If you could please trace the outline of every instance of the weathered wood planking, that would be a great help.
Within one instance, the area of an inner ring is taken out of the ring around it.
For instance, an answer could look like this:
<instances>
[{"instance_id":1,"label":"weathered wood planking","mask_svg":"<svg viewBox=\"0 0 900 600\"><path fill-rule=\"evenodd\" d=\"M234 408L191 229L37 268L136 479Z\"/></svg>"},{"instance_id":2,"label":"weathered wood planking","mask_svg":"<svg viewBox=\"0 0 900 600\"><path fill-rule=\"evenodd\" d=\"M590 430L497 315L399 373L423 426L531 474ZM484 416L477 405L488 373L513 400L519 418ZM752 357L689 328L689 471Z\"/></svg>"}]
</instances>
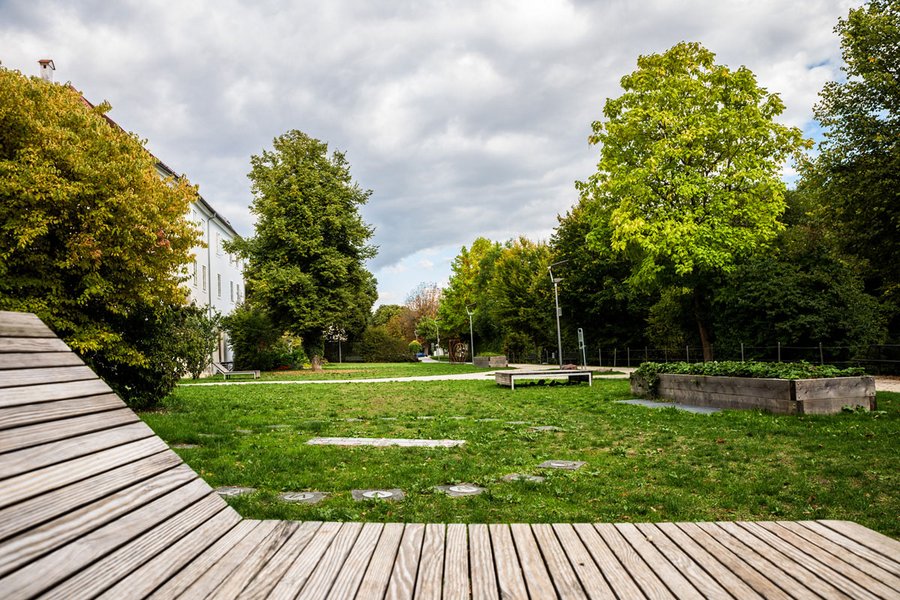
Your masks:
<instances>
[{"instance_id":1,"label":"weathered wood planking","mask_svg":"<svg viewBox=\"0 0 900 600\"><path fill-rule=\"evenodd\" d=\"M6 388L24 386L85 380L94 380L98 378L89 367L83 365L75 366L19 369L0 371L0 388Z\"/></svg>"},{"instance_id":2,"label":"weathered wood planking","mask_svg":"<svg viewBox=\"0 0 900 600\"><path fill-rule=\"evenodd\" d=\"M0 353L0 370L25 369L57 367L74 366L79 366L84 364L82 360L73 352L65 351L67 352L14 352ZM8 375L5 373L0 373L0 377Z\"/></svg>"},{"instance_id":3,"label":"weathered wood planking","mask_svg":"<svg viewBox=\"0 0 900 600\"><path fill-rule=\"evenodd\" d=\"M0 311L0 337L37 338L56 338L56 335L35 315L31 313Z\"/></svg>"},{"instance_id":4,"label":"weathered wood planking","mask_svg":"<svg viewBox=\"0 0 900 600\"><path fill-rule=\"evenodd\" d=\"M120 409L126 409L126 404L113 393L89 397L65 400L39 404L28 404L15 406L7 408L0 408L0 430L25 425L44 423L72 417Z\"/></svg>"},{"instance_id":5,"label":"weathered wood planking","mask_svg":"<svg viewBox=\"0 0 900 600\"><path fill-rule=\"evenodd\" d=\"M112 392L107 384L98 378L88 380L46 384L0 389L0 408L22 405L40 403L105 394Z\"/></svg>"},{"instance_id":6,"label":"weathered wood planking","mask_svg":"<svg viewBox=\"0 0 900 600\"><path fill-rule=\"evenodd\" d=\"M0 453L56 441L72 437L76 435L82 435L128 424L140 422L136 414L128 408L122 409L24 426L8 432L0 437Z\"/></svg>"}]
</instances>

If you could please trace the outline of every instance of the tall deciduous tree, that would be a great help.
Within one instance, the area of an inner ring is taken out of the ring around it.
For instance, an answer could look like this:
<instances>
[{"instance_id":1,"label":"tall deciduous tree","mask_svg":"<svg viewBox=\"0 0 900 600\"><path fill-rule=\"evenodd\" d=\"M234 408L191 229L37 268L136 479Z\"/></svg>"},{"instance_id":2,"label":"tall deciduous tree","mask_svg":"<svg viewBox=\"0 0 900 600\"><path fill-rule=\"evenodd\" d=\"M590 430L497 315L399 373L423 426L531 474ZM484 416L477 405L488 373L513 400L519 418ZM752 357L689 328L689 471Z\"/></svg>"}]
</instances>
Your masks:
<instances>
[{"instance_id":1,"label":"tall deciduous tree","mask_svg":"<svg viewBox=\"0 0 900 600\"><path fill-rule=\"evenodd\" d=\"M250 177L254 197L251 210L257 217L255 236L236 241L231 247L249 260L245 274L248 300L266 309L276 325L303 338L304 350L316 369L321 362L324 331L331 326L344 327L349 321L362 327L377 296L374 277L364 268L364 261L375 255L375 247L367 244L374 231L360 218L359 209L372 193L361 188L353 181L345 155L337 151L329 155L328 145L295 129L273 140L273 149L252 157Z\"/></svg>"},{"instance_id":2,"label":"tall deciduous tree","mask_svg":"<svg viewBox=\"0 0 900 600\"><path fill-rule=\"evenodd\" d=\"M475 333L480 339L489 339L493 341L497 338L496 323L490 317L491 305L489 299L489 292L495 265L501 253L501 245L484 238L477 238L469 248L463 247L451 264L451 274L448 286L443 293L438 315L443 329L452 335L459 335L467 338L469 331L469 319L466 309L474 311L473 322Z\"/></svg>"},{"instance_id":3,"label":"tall deciduous tree","mask_svg":"<svg viewBox=\"0 0 900 600\"><path fill-rule=\"evenodd\" d=\"M179 374L175 355L165 359L166 373L160 373L158 336L170 338L170 330L184 317L177 312L186 303L186 290L180 285L198 235L185 216L197 191L185 179L162 180L156 172L156 162L138 139L103 119L109 104L91 108L74 89L0 68L0 309L35 312L130 401L147 405L167 394ZM144 382L153 382L149 388L128 375L140 371Z\"/></svg>"},{"instance_id":4,"label":"tall deciduous tree","mask_svg":"<svg viewBox=\"0 0 900 600\"><path fill-rule=\"evenodd\" d=\"M630 282L659 289L677 285L690 292L705 357L711 357L711 334L708 304L709 290L719 276L730 271L738 258L756 251L772 240L780 228L777 219L783 210L785 186L779 175L784 162L806 145L800 130L781 125L774 120L785 108L780 98L759 86L753 73L744 67L734 70L714 63L714 54L697 43L679 43L667 52L639 57L637 70L621 79L624 95L606 102L603 112L606 120L594 122L590 143L603 145L597 172L579 186L583 196L611 203L612 248L630 254L636 261Z\"/></svg>"},{"instance_id":5,"label":"tall deciduous tree","mask_svg":"<svg viewBox=\"0 0 900 600\"><path fill-rule=\"evenodd\" d=\"M850 10L848 17L840 20L834 31L840 35L846 80L842 82L829 82L822 91L814 113L825 129L819 157L804 169L801 187L818 194L819 202L825 209L824 220L836 230L845 249L868 261L868 289L881 297L893 318L891 336L900 340L900 4L895 0L871 0L866 6Z\"/></svg>"}]
</instances>

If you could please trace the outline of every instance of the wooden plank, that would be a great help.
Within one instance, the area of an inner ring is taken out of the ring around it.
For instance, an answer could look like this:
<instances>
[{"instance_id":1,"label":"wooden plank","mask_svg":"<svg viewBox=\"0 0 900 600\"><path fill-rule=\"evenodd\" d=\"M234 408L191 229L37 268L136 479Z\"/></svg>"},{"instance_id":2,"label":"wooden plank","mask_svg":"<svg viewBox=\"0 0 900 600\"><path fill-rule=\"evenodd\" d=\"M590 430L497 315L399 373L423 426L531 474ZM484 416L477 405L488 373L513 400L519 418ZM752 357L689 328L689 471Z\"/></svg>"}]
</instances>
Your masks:
<instances>
[{"instance_id":1,"label":"wooden plank","mask_svg":"<svg viewBox=\"0 0 900 600\"><path fill-rule=\"evenodd\" d=\"M0 453L7 452L71 437L75 434L86 434L141 421L131 409L124 408L119 410L111 411L32 425L20 427L12 431L6 431L0 438Z\"/></svg>"},{"instance_id":2,"label":"wooden plank","mask_svg":"<svg viewBox=\"0 0 900 600\"><path fill-rule=\"evenodd\" d=\"M244 590L240 594L241 600L262 600L268 597L271 591L280 580L288 569L315 536L322 525L320 521L310 521L301 523L293 534L267 563Z\"/></svg>"},{"instance_id":3,"label":"wooden plank","mask_svg":"<svg viewBox=\"0 0 900 600\"><path fill-rule=\"evenodd\" d=\"M67 367L33 368L9 370L3 371L0 380L0 388L7 388L21 386L33 386L41 384L62 383L85 380L97 379L97 375L87 366L69 366Z\"/></svg>"},{"instance_id":4,"label":"wooden plank","mask_svg":"<svg viewBox=\"0 0 900 600\"><path fill-rule=\"evenodd\" d=\"M391 573L404 531L404 525L400 523L386 523L383 529L375 551L361 582L357 596L361 599L370 598L384 598L387 589Z\"/></svg>"},{"instance_id":5,"label":"wooden plank","mask_svg":"<svg viewBox=\"0 0 900 600\"><path fill-rule=\"evenodd\" d=\"M796 397L797 402L806 402L819 400L849 398L865 396L874 398L876 391L874 377L868 376L860 377L844 377L813 379L803 379L795 381Z\"/></svg>"},{"instance_id":6,"label":"wooden plank","mask_svg":"<svg viewBox=\"0 0 900 600\"><path fill-rule=\"evenodd\" d=\"M0 311L0 337L12 337L55 338L56 334L33 313L6 311Z\"/></svg>"},{"instance_id":7,"label":"wooden plank","mask_svg":"<svg viewBox=\"0 0 900 600\"><path fill-rule=\"evenodd\" d=\"M0 353L29 353L58 352L71 352L71 349L61 340L57 338L48 338L0 337Z\"/></svg>"},{"instance_id":8,"label":"wooden plank","mask_svg":"<svg viewBox=\"0 0 900 600\"><path fill-rule=\"evenodd\" d=\"M0 408L0 430L26 425L30 425L78 416L118 409L126 408L125 403L113 393L103 395L39 404L32 404L17 406L9 408Z\"/></svg>"},{"instance_id":9,"label":"wooden plank","mask_svg":"<svg viewBox=\"0 0 900 600\"><path fill-rule=\"evenodd\" d=\"M702 600L703 594L676 568L667 559L633 524L623 523L616 526L617 531L626 539L631 546L653 570L671 592L680 599L687 599ZM707 589L702 590L712 596L720 596L725 593L724 589L712 580L692 561L682 553L678 552L679 560L678 566L692 572L696 579L703 582ZM699 577L702 573L706 578Z\"/></svg>"},{"instance_id":10,"label":"wooden plank","mask_svg":"<svg viewBox=\"0 0 900 600\"><path fill-rule=\"evenodd\" d=\"M231 531L241 521L241 517L233 509L225 508L199 526L187 532L185 536L172 544L152 559L136 566L125 577L98 597L105 600L118 600L126 597L143 598L179 571L192 560Z\"/></svg>"},{"instance_id":11,"label":"wooden plank","mask_svg":"<svg viewBox=\"0 0 900 600\"><path fill-rule=\"evenodd\" d=\"M444 556L445 534L445 526L441 524L427 524L424 537L418 571L414 599L425 599L440 598L442 591Z\"/></svg>"},{"instance_id":12,"label":"wooden plank","mask_svg":"<svg viewBox=\"0 0 900 600\"><path fill-rule=\"evenodd\" d=\"M467 529L465 524L456 523L447 525L444 571L443 600L467 600L470 596L470 588Z\"/></svg>"},{"instance_id":13,"label":"wooden plank","mask_svg":"<svg viewBox=\"0 0 900 600\"><path fill-rule=\"evenodd\" d=\"M720 538L709 534L694 523L679 523L677 524L659 524L671 536L670 526L680 530L690 539L700 545L720 562L726 569L730 569L744 582L765 598L785 600L793 598L752 566L762 560L757 554L724 535L720 536L722 540L727 540L727 545L720 543ZM790 579L783 575L779 578L790 581Z\"/></svg>"},{"instance_id":14,"label":"wooden plank","mask_svg":"<svg viewBox=\"0 0 900 600\"><path fill-rule=\"evenodd\" d=\"M197 479L196 473L184 466L168 470L150 479L122 490L72 512L60 514L57 518L34 529L28 530L0 544L0 575L4 575L21 566L56 548L120 517Z\"/></svg>"},{"instance_id":15,"label":"wooden plank","mask_svg":"<svg viewBox=\"0 0 900 600\"><path fill-rule=\"evenodd\" d=\"M325 522L318 530L316 534L286 571L268 597L272 600L286 600L293 599L303 587L313 571L341 529L341 523L331 522Z\"/></svg>"},{"instance_id":16,"label":"wooden plank","mask_svg":"<svg viewBox=\"0 0 900 600\"><path fill-rule=\"evenodd\" d=\"M782 554L768 547L739 527L732 528L719 523L697 523L698 526L747 560L752 566L794 597L801 597L812 592L831 598L845 598L846 596L824 582L800 565L795 564Z\"/></svg>"},{"instance_id":17,"label":"wooden plank","mask_svg":"<svg viewBox=\"0 0 900 600\"><path fill-rule=\"evenodd\" d=\"M599 534L590 524L573 524L573 528L590 554L600 571L605 577L610 587L619 598L643 598L644 595L631 576Z\"/></svg>"},{"instance_id":18,"label":"wooden plank","mask_svg":"<svg viewBox=\"0 0 900 600\"><path fill-rule=\"evenodd\" d=\"M8 453L0 457L0 480L48 466L146 438L155 437L154 432L142 422L136 422L119 427L86 434ZM79 433L76 429L72 433Z\"/></svg>"},{"instance_id":19,"label":"wooden plank","mask_svg":"<svg viewBox=\"0 0 900 600\"><path fill-rule=\"evenodd\" d=\"M84 363L76 353L69 351L67 352L28 352L18 353L14 352L6 353L0 353L0 370L21 369L21 368L28 369L39 367L53 367L76 366L84 365Z\"/></svg>"},{"instance_id":20,"label":"wooden plank","mask_svg":"<svg viewBox=\"0 0 900 600\"><path fill-rule=\"evenodd\" d=\"M820 520L817 522L823 525L890 559L896 561L898 556L900 556L900 542L853 522L833 520Z\"/></svg>"},{"instance_id":21,"label":"wooden plank","mask_svg":"<svg viewBox=\"0 0 900 600\"><path fill-rule=\"evenodd\" d=\"M536 542L530 526L526 524L512 524L510 528L515 545L519 562L531 598L551 598L556 596L554 586L546 567L543 558Z\"/></svg>"},{"instance_id":22,"label":"wooden plank","mask_svg":"<svg viewBox=\"0 0 900 600\"><path fill-rule=\"evenodd\" d=\"M654 568L647 565L641 556L628 543L616 526L612 524L595 524L594 527L625 569L642 590L647 597L652 599L675 598L657 575Z\"/></svg>"},{"instance_id":23,"label":"wooden plank","mask_svg":"<svg viewBox=\"0 0 900 600\"><path fill-rule=\"evenodd\" d=\"M813 527L822 527L818 524L813 522L791 522L779 521L777 523L807 540L839 557L845 557L849 554L853 561L859 561L865 564L866 572L873 577L895 589L900 590L900 577L890 571L892 570L900 572L900 561L889 561L880 555L873 556L869 549L851 542L844 537L826 528L822 531L818 531ZM832 534L845 544L838 543L827 535Z\"/></svg>"},{"instance_id":24,"label":"wooden plank","mask_svg":"<svg viewBox=\"0 0 900 600\"><path fill-rule=\"evenodd\" d=\"M335 578L345 562L352 548L362 529L363 524L359 522L346 522L341 525L340 531L310 576L297 598L305 600L322 599L326 598L334 582Z\"/></svg>"},{"instance_id":25,"label":"wooden plank","mask_svg":"<svg viewBox=\"0 0 900 600\"><path fill-rule=\"evenodd\" d=\"M276 525L272 530L250 553L237 567L233 569L211 594L205 597L230 599L243 597L242 591L266 566L270 559L274 557L294 534L300 526L298 522L284 521L276 521Z\"/></svg>"},{"instance_id":26,"label":"wooden plank","mask_svg":"<svg viewBox=\"0 0 900 600\"><path fill-rule=\"evenodd\" d=\"M839 554L832 554L825 548L796 533L781 523L769 522L760 522L752 524L763 529L783 540L807 555L813 557L817 564L828 567L850 581L850 591L856 584L879 597L888 597L892 594L900 591L900 585L886 585L866 571L874 568L864 561L857 559L854 563L850 562L855 557L849 556L837 547Z\"/></svg>"},{"instance_id":27,"label":"wooden plank","mask_svg":"<svg viewBox=\"0 0 900 600\"><path fill-rule=\"evenodd\" d=\"M767 378L754 378L673 374L660 374L660 389L692 391L705 391L730 395L747 395L761 398L774 399L790 399L791 380Z\"/></svg>"},{"instance_id":28,"label":"wooden plank","mask_svg":"<svg viewBox=\"0 0 900 600\"><path fill-rule=\"evenodd\" d=\"M712 554L672 523L659 523L655 524L639 524L638 528L679 568L679 560L673 555L677 552L682 552L688 555L690 559L698 564L726 590L732 597L745 599L762 598L760 594L735 574L750 570L744 564L726 549L720 546L715 555Z\"/></svg>"},{"instance_id":29,"label":"wooden plank","mask_svg":"<svg viewBox=\"0 0 900 600\"><path fill-rule=\"evenodd\" d=\"M744 522L735 524L796 563L801 565L836 589L854 598L874 600L878 597L857 583L841 574L833 568L840 560L827 560L828 554L818 549L813 553L805 551L758 524ZM806 549L816 548L808 543Z\"/></svg>"},{"instance_id":30,"label":"wooden plank","mask_svg":"<svg viewBox=\"0 0 900 600\"><path fill-rule=\"evenodd\" d=\"M559 598L564 599L582 599L588 597L583 589L575 572L551 525L547 524L532 524L531 528L540 550Z\"/></svg>"},{"instance_id":31,"label":"wooden plank","mask_svg":"<svg viewBox=\"0 0 900 600\"><path fill-rule=\"evenodd\" d=\"M160 553L172 544L210 519L228 506L217 494L210 494L197 501L136 539L83 569L73 576L42 595L46 599L72 600L78 598L92 598L103 592L128 575L131 571L152 560Z\"/></svg>"},{"instance_id":32,"label":"wooden plank","mask_svg":"<svg viewBox=\"0 0 900 600\"><path fill-rule=\"evenodd\" d=\"M488 526L483 524L472 524L468 526L471 573L472 597L480 599L499 599L499 592L490 537L490 532Z\"/></svg>"},{"instance_id":33,"label":"wooden plank","mask_svg":"<svg viewBox=\"0 0 900 600\"><path fill-rule=\"evenodd\" d=\"M234 545L223 555L190 584L179 597L186 600L191 599L206 598L251 556L254 550L276 530L281 522L272 520L261 521L261 523Z\"/></svg>"},{"instance_id":34,"label":"wooden plank","mask_svg":"<svg viewBox=\"0 0 900 600\"><path fill-rule=\"evenodd\" d=\"M108 495L132 486L181 464L181 460L173 453L160 453L70 485L0 510L0 540L4 540L20 532L30 529L82 506L88 505Z\"/></svg>"},{"instance_id":35,"label":"wooden plank","mask_svg":"<svg viewBox=\"0 0 900 600\"><path fill-rule=\"evenodd\" d=\"M419 561L425 530L425 524L407 524L403 535L385 596L386 600L398 600L411 599L413 596Z\"/></svg>"},{"instance_id":36,"label":"wooden plank","mask_svg":"<svg viewBox=\"0 0 900 600\"><path fill-rule=\"evenodd\" d=\"M0 587L7 597L28 597L39 594L66 578L71 576L118 547L129 542L179 511L187 504L192 503L209 494L209 488L204 482L197 480L171 492L101 528L92 531L40 558L32 561L0 580Z\"/></svg>"},{"instance_id":37,"label":"wooden plank","mask_svg":"<svg viewBox=\"0 0 900 600\"><path fill-rule=\"evenodd\" d=\"M98 378L88 380L59 383L53 383L42 385L33 385L22 387L0 389L0 408L29 404L44 403L56 400L62 400L110 393L112 391L107 384Z\"/></svg>"},{"instance_id":38,"label":"wooden plank","mask_svg":"<svg viewBox=\"0 0 900 600\"><path fill-rule=\"evenodd\" d=\"M593 559L571 524L553 524L552 527L586 594L592 600L599 600L614 599L615 595L607 583Z\"/></svg>"},{"instance_id":39,"label":"wooden plank","mask_svg":"<svg viewBox=\"0 0 900 600\"><path fill-rule=\"evenodd\" d=\"M504 600L528 599L528 589L518 559L514 542L508 525L500 524L489 524L492 547L500 594Z\"/></svg>"},{"instance_id":40,"label":"wooden plank","mask_svg":"<svg viewBox=\"0 0 900 600\"><path fill-rule=\"evenodd\" d=\"M380 523L365 523L350 552L327 595L330 600L351 600L356 597L362 579L372 558L384 526Z\"/></svg>"},{"instance_id":41,"label":"wooden plank","mask_svg":"<svg viewBox=\"0 0 900 600\"><path fill-rule=\"evenodd\" d=\"M0 509L18 502L77 481L160 452L169 451L164 442L155 436L126 444L90 455L9 478L2 483L4 492L0 498Z\"/></svg>"},{"instance_id":42,"label":"wooden plank","mask_svg":"<svg viewBox=\"0 0 900 600\"><path fill-rule=\"evenodd\" d=\"M198 578L216 565L218 561L249 535L259 528L263 522L254 520L242 520L237 523L224 535L207 547L200 555L186 556L190 561L187 565L163 583L154 582L155 589L150 597L159 600L167 600L176 597L195 582ZM191 550L194 548L189 546L183 550ZM115 596L110 597L115 600Z\"/></svg>"}]
</instances>

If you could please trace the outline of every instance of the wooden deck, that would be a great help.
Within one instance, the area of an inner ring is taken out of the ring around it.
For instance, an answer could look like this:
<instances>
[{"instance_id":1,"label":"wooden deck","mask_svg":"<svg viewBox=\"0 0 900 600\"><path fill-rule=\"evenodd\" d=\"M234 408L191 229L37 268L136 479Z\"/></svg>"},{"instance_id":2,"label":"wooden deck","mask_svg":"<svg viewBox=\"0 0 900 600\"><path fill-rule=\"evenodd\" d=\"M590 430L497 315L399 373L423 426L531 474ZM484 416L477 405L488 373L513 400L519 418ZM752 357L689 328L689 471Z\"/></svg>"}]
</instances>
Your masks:
<instances>
[{"instance_id":1,"label":"wooden deck","mask_svg":"<svg viewBox=\"0 0 900 600\"><path fill-rule=\"evenodd\" d=\"M585 524L405 524L259 521L242 519L34 316L0 312L0 598L331 598L900 598L900 543L856 524L843 521L731 523Z\"/></svg>"},{"instance_id":2,"label":"wooden deck","mask_svg":"<svg viewBox=\"0 0 900 600\"><path fill-rule=\"evenodd\" d=\"M592 387L592 372L587 370L565 369L553 369L551 370L537 370L533 371L521 370L499 371L495 373L495 381L498 385L509 387L514 391L516 380L525 381L534 380L542 383L546 380L560 380L565 379L568 383L585 381Z\"/></svg>"}]
</instances>

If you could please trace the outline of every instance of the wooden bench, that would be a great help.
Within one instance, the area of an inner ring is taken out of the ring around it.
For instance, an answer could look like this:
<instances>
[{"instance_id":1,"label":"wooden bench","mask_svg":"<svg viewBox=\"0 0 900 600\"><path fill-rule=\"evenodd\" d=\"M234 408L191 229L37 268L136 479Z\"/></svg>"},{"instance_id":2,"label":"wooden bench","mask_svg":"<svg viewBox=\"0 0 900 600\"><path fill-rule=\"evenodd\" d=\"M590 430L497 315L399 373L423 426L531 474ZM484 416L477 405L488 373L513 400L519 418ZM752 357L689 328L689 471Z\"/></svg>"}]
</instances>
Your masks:
<instances>
[{"instance_id":1,"label":"wooden bench","mask_svg":"<svg viewBox=\"0 0 900 600\"><path fill-rule=\"evenodd\" d=\"M13 600L28 598L308 598L556 598L849 597L894 598L900 596L900 543L852 522L834 521L738 523L580 524L431 524L265 521L242 519L33 315L0 312L0 599Z\"/></svg>"},{"instance_id":2,"label":"wooden bench","mask_svg":"<svg viewBox=\"0 0 900 600\"><path fill-rule=\"evenodd\" d=\"M495 380L498 385L509 387L514 390L516 380L535 380L539 381L548 380L560 380L565 379L568 383L585 381L592 387L592 373L589 371L570 369L556 369L552 370L542 370L528 371L522 370L500 371L495 374Z\"/></svg>"},{"instance_id":3,"label":"wooden bench","mask_svg":"<svg viewBox=\"0 0 900 600\"><path fill-rule=\"evenodd\" d=\"M248 370L236 371L230 370L220 363L214 361L212 364L215 371L223 375L224 380L227 380L229 376L252 376L255 380L260 378L260 370Z\"/></svg>"}]
</instances>

